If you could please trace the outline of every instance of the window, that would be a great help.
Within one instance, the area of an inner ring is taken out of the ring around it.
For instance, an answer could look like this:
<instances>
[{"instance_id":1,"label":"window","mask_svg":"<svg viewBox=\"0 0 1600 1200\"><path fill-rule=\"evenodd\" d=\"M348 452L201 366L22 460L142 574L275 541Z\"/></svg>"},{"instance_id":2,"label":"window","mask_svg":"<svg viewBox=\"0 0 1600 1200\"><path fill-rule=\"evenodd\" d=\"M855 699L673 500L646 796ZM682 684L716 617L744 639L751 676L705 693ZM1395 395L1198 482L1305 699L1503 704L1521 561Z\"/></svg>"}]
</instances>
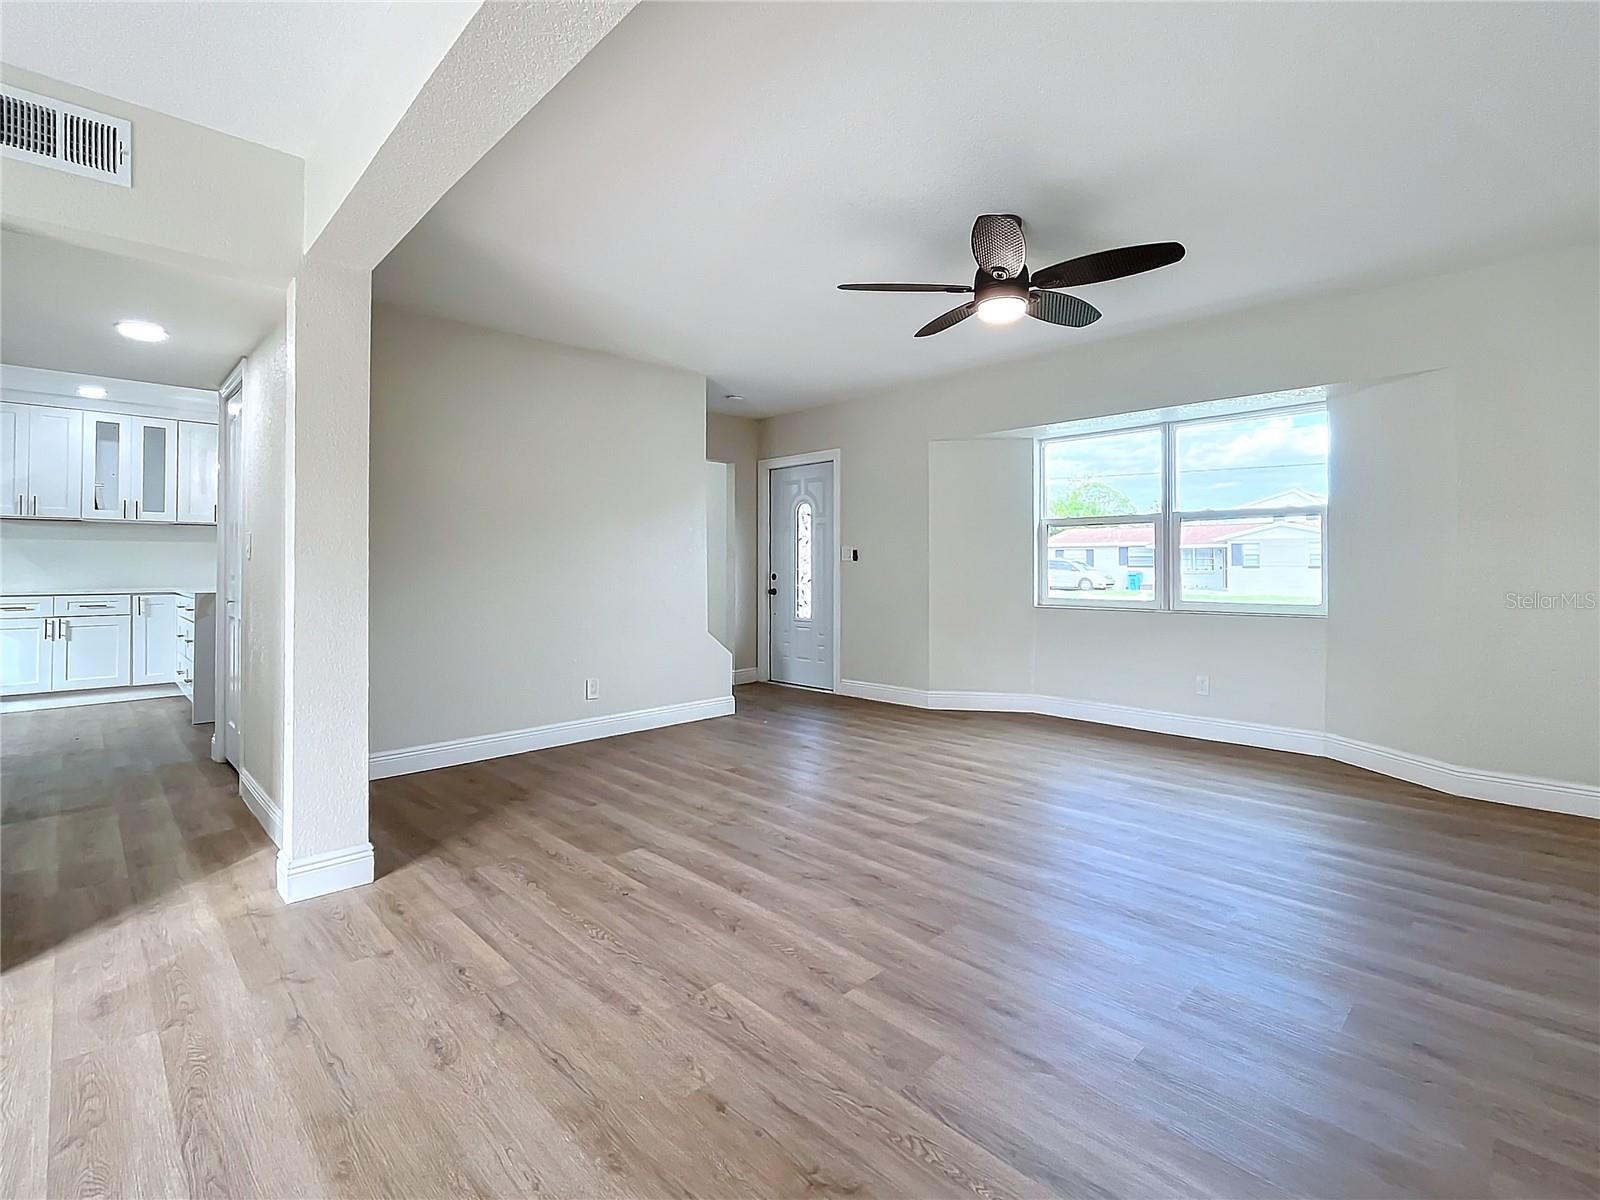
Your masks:
<instances>
[{"instance_id":1,"label":"window","mask_svg":"<svg viewBox=\"0 0 1600 1200\"><path fill-rule=\"evenodd\" d=\"M797 507L795 524L796 534L795 567L795 620L810 620L812 616L812 587L813 573L812 550L812 504L803 499Z\"/></svg>"},{"instance_id":2,"label":"window","mask_svg":"<svg viewBox=\"0 0 1600 1200\"><path fill-rule=\"evenodd\" d=\"M1325 403L1151 422L1144 426L1040 440L1038 603L1049 606L1097 606L1204 611L1322 614L1326 611L1324 560L1328 486L1329 422Z\"/></svg>"}]
</instances>

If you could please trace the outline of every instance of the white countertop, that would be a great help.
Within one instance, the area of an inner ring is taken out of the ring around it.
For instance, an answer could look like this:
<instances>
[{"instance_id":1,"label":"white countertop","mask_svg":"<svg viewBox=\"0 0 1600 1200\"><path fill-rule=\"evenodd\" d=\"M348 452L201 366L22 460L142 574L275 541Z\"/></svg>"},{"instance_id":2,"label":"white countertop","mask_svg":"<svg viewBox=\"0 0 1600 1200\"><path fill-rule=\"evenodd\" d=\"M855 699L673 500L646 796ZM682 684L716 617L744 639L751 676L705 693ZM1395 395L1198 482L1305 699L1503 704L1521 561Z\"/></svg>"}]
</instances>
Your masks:
<instances>
[{"instance_id":1,"label":"white countertop","mask_svg":"<svg viewBox=\"0 0 1600 1200\"><path fill-rule=\"evenodd\" d=\"M169 594L189 596L214 594L213 589L195 589L164 587L120 588L39 589L9 590L3 592L4 595L21 597L44 596L141 595L158 595Z\"/></svg>"}]
</instances>

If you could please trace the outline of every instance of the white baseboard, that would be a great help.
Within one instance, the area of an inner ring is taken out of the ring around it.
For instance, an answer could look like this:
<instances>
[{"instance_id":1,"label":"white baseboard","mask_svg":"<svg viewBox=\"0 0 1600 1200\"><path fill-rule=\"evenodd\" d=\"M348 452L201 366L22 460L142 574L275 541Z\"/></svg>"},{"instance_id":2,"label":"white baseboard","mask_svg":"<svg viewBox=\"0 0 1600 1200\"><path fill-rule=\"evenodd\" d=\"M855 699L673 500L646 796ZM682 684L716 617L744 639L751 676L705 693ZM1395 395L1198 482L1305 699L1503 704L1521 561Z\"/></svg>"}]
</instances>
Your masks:
<instances>
[{"instance_id":1,"label":"white baseboard","mask_svg":"<svg viewBox=\"0 0 1600 1200\"><path fill-rule=\"evenodd\" d=\"M75 707L179 696L183 694L176 683L159 684L38 694L0 699L0 713L18 712Z\"/></svg>"},{"instance_id":2,"label":"white baseboard","mask_svg":"<svg viewBox=\"0 0 1600 1200\"><path fill-rule=\"evenodd\" d=\"M375 753L369 758L369 778L378 779L442 768L733 714L735 702L731 696L638 710L606 716L574 720L536 727Z\"/></svg>"},{"instance_id":3,"label":"white baseboard","mask_svg":"<svg viewBox=\"0 0 1600 1200\"><path fill-rule=\"evenodd\" d=\"M1441 791L1478 800L1600 819L1600 788L1579 783L1468 768L1331 734L1324 736L1328 758Z\"/></svg>"},{"instance_id":4,"label":"white baseboard","mask_svg":"<svg viewBox=\"0 0 1600 1200\"><path fill-rule=\"evenodd\" d=\"M240 794L246 805L276 845L282 846L282 818L280 808L250 772L241 768L239 772Z\"/></svg>"},{"instance_id":5,"label":"white baseboard","mask_svg":"<svg viewBox=\"0 0 1600 1200\"><path fill-rule=\"evenodd\" d=\"M375 877L373 847L369 841L358 845L294 860L281 850L277 857L277 876L278 890L285 903L294 903L370 883Z\"/></svg>"},{"instance_id":6,"label":"white baseboard","mask_svg":"<svg viewBox=\"0 0 1600 1200\"><path fill-rule=\"evenodd\" d=\"M1467 768L1318 731L1183 714L1034 694L926 690L848 680L840 682L840 694L878 702L928 709L1026 713L1051 716L1173 735L1329 758L1454 795L1510 805L1600 819L1600 788L1585 784Z\"/></svg>"},{"instance_id":7,"label":"white baseboard","mask_svg":"<svg viewBox=\"0 0 1600 1200\"><path fill-rule=\"evenodd\" d=\"M745 668L738 668L733 671L732 681L735 686L758 682L760 678L758 667L747 667Z\"/></svg>"}]
</instances>

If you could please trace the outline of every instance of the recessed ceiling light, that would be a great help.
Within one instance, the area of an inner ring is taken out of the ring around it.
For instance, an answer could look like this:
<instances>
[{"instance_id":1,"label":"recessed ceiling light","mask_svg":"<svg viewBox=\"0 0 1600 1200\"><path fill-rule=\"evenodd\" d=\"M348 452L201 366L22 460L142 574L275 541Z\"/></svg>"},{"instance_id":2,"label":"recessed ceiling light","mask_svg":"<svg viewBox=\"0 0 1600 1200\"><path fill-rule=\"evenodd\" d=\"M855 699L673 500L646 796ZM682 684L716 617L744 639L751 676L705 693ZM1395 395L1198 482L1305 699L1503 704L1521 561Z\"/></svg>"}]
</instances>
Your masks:
<instances>
[{"instance_id":1,"label":"recessed ceiling light","mask_svg":"<svg viewBox=\"0 0 1600 1200\"><path fill-rule=\"evenodd\" d=\"M736 394L725 394L724 399L729 402L742 403L746 398L742 395Z\"/></svg>"},{"instance_id":2,"label":"recessed ceiling light","mask_svg":"<svg viewBox=\"0 0 1600 1200\"><path fill-rule=\"evenodd\" d=\"M149 321L132 319L117 322L115 326L117 332L124 337L132 340L144 342L163 342L169 337L168 331L160 325Z\"/></svg>"},{"instance_id":3,"label":"recessed ceiling light","mask_svg":"<svg viewBox=\"0 0 1600 1200\"><path fill-rule=\"evenodd\" d=\"M78 396L86 399L99 400L107 398L107 391L104 387L96 385L79 385L76 390Z\"/></svg>"}]
</instances>

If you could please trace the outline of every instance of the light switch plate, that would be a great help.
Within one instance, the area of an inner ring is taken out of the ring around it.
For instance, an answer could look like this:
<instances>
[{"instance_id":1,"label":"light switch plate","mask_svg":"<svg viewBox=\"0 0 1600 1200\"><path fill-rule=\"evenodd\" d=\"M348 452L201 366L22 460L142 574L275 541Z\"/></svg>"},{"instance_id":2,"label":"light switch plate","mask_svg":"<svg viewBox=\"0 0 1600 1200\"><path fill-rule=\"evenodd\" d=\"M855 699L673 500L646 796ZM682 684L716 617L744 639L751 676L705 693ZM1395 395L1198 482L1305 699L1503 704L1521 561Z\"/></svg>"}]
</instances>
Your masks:
<instances>
[{"instance_id":1,"label":"light switch plate","mask_svg":"<svg viewBox=\"0 0 1600 1200\"><path fill-rule=\"evenodd\" d=\"M585 700L592 701L599 699L599 682L597 678L589 678L585 680Z\"/></svg>"}]
</instances>

